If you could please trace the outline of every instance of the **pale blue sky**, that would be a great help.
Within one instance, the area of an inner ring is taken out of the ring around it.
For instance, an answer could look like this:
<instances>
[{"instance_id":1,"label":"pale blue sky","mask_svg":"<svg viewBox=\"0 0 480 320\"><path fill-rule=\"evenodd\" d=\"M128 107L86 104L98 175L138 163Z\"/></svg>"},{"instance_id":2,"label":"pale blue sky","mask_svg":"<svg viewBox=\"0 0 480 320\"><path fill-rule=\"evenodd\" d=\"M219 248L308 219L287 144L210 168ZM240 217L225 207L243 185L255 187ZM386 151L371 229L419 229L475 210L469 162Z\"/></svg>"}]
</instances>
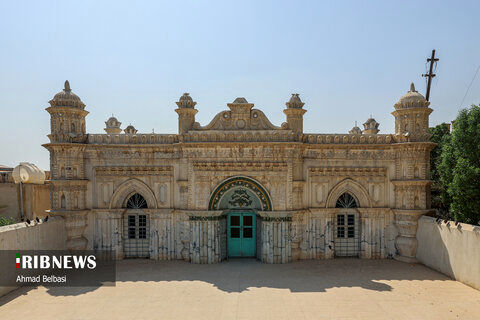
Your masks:
<instances>
[{"instance_id":1,"label":"pale blue sky","mask_svg":"<svg viewBox=\"0 0 480 320\"><path fill-rule=\"evenodd\" d=\"M66 79L70 81L72 89L87 104L87 132L103 134L104 122L112 113L126 126L131 123L142 132L177 133L177 115L174 111L175 103L183 92L189 92L198 103L197 121L204 125L238 96L242 96L264 111L273 123L279 125L286 120L282 111L291 93L299 92L307 110L304 122L304 132L335 133L348 132L357 120L361 124L372 114L380 124L381 133L391 133L394 127L393 105L414 81L421 94L425 93L425 81L420 77L425 71L425 60L434 47L440 60L431 95L432 108L431 125L449 121L456 116L460 103L480 61L479 1L331 1L324 3L317 1L124 1L0 1L0 102L2 121L0 128L0 164L15 166L21 161L33 162L45 169L49 169L49 154L40 144L48 142L49 116L45 109L53 95L61 90ZM465 99L464 106L480 102L480 75Z\"/></svg>"}]
</instances>

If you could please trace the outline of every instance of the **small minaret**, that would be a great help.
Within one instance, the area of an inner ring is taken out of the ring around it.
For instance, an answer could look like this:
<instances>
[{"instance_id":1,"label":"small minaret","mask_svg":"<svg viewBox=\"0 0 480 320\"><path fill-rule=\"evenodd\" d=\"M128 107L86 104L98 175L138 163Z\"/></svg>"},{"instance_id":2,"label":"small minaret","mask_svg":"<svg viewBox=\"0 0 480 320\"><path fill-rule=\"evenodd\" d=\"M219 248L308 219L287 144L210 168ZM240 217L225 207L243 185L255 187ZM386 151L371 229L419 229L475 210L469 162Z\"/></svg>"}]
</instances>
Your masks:
<instances>
[{"instance_id":1,"label":"small minaret","mask_svg":"<svg viewBox=\"0 0 480 320\"><path fill-rule=\"evenodd\" d=\"M124 130L125 134L136 134L138 130L137 129L136 130L134 126L130 124L130 125L125 128Z\"/></svg>"},{"instance_id":2,"label":"small minaret","mask_svg":"<svg viewBox=\"0 0 480 320\"><path fill-rule=\"evenodd\" d=\"M378 128L380 124L374 119L371 116L363 125L364 127L363 134L376 134L380 131Z\"/></svg>"},{"instance_id":3,"label":"small minaret","mask_svg":"<svg viewBox=\"0 0 480 320\"><path fill-rule=\"evenodd\" d=\"M51 142L44 145L50 152L50 203L51 207L50 214L58 215L64 217L67 238L66 245L67 250L85 250L88 245L88 239L83 235L86 227L87 197L87 185L88 181L85 176L85 145L88 137L85 130L85 118L89 111L84 110L85 105L78 96L72 92L69 82L65 81L64 90L58 93L49 102L51 106L46 109L51 116L51 132L48 136Z\"/></svg>"},{"instance_id":4,"label":"small minaret","mask_svg":"<svg viewBox=\"0 0 480 320\"><path fill-rule=\"evenodd\" d=\"M121 126L121 122L119 122L112 114L112 117L111 117L105 122L106 126L107 127L103 129L108 133L106 134L120 134L122 130L120 126Z\"/></svg>"},{"instance_id":5,"label":"small minaret","mask_svg":"<svg viewBox=\"0 0 480 320\"><path fill-rule=\"evenodd\" d=\"M176 103L178 107L175 111L177 112L179 121L179 134L187 133L193 126L195 122L195 116L198 111L194 108L196 104L190 96L189 93L184 93Z\"/></svg>"},{"instance_id":6,"label":"small minaret","mask_svg":"<svg viewBox=\"0 0 480 320\"><path fill-rule=\"evenodd\" d=\"M349 134L355 134L360 135L362 134L362 130L357 126L357 121L355 121L355 125L349 132Z\"/></svg>"},{"instance_id":7,"label":"small minaret","mask_svg":"<svg viewBox=\"0 0 480 320\"><path fill-rule=\"evenodd\" d=\"M395 116L395 141L398 145L395 156L395 177L393 181L394 188L393 192L396 206L392 210L394 214L394 222L397 227L398 233L395 239L396 253L394 259L409 263L417 262L416 255L418 243L416 235L419 218L430 211L430 186L432 182L429 178L430 170L430 152L436 144L429 143L429 115L433 110L428 107L430 103L421 94L416 91L413 82L408 92L394 105L395 111L391 113Z\"/></svg>"},{"instance_id":8,"label":"small minaret","mask_svg":"<svg viewBox=\"0 0 480 320\"><path fill-rule=\"evenodd\" d=\"M296 133L301 134L303 133L303 116L307 111L303 108L304 104L301 100L298 93L294 93L286 104L287 108L283 111L286 115L288 128Z\"/></svg>"},{"instance_id":9,"label":"small minaret","mask_svg":"<svg viewBox=\"0 0 480 320\"><path fill-rule=\"evenodd\" d=\"M424 96L417 92L413 83L411 83L409 91L399 99L399 101L394 105L395 111L391 114L395 116L395 134L397 141L401 142L416 141L428 141L430 137L429 130L429 115L433 110L429 108L430 102L427 101Z\"/></svg>"},{"instance_id":10,"label":"small minaret","mask_svg":"<svg viewBox=\"0 0 480 320\"><path fill-rule=\"evenodd\" d=\"M46 111L51 115L51 132L48 136L51 142L83 142L86 140L85 117L89 112L85 110L84 111L85 105L77 95L73 93L70 87L69 81L67 80L64 85L64 89L55 95L53 99L49 101L50 107L46 108Z\"/></svg>"}]
</instances>

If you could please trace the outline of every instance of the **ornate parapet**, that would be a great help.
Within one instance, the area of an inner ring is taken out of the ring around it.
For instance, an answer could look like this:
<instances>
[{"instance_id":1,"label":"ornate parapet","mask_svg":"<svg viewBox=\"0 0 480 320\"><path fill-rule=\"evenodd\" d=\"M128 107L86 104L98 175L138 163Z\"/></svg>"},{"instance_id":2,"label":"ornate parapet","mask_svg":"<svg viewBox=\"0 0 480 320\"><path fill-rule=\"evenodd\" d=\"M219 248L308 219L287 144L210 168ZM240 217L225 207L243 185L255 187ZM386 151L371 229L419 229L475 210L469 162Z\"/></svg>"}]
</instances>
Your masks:
<instances>
[{"instance_id":1,"label":"ornate parapet","mask_svg":"<svg viewBox=\"0 0 480 320\"><path fill-rule=\"evenodd\" d=\"M101 145L110 144L116 145L117 144L158 144L171 144L178 143L179 139L177 134L166 134L144 133L136 133L134 134L89 134L87 142L89 144L97 144Z\"/></svg>"},{"instance_id":2,"label":"ornate parapet","mask_svg":"<svg viewBox=\"0 0 480 320\"><path fill-rule=\"evenodd\" d=\"M310 144L390 144L395 143L394 135L390 134L361 134L363 135L355 134L303 134L301 138L302 142Z\"/></svg>"}]
</instances>

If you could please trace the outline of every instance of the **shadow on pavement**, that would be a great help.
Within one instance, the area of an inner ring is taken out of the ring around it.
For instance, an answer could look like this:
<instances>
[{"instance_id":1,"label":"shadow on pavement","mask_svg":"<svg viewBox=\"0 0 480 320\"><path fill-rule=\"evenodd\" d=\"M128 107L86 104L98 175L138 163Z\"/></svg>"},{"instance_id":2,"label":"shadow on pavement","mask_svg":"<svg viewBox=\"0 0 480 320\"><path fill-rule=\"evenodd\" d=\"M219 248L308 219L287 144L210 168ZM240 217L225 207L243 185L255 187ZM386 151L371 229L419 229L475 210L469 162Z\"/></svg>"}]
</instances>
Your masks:
<instances>
[{"instance_id":1,"label":"shadow on pavement","mask_svg":"<svg viewBox=\"0 0 480 320\"><path fill-rule=\"evenodd\" d=\"M403 281L420 280L424 281L449 280L449 278L422 265L416 264L408 264L392 260L370 260L350 259L316 260L300 261L287 264L265 264L253 259L235 259L212 265L201 265L180 261L163 261L141 260L118 260L117 267L117 284L123 282L160 282L165 281L172 282L199 281L210 283L218 289L229 293L264 287L290 290L292 292L324 292L328 289L342 287L358 287L369 290L380 291L391 291L393 287L381 281L399 280ZM47 292L53 296L76 296L97 290L100 287L47 287ZM20 288L0 298L0 306L18 297L35 288Z\"/></svg>"}]
</instances>

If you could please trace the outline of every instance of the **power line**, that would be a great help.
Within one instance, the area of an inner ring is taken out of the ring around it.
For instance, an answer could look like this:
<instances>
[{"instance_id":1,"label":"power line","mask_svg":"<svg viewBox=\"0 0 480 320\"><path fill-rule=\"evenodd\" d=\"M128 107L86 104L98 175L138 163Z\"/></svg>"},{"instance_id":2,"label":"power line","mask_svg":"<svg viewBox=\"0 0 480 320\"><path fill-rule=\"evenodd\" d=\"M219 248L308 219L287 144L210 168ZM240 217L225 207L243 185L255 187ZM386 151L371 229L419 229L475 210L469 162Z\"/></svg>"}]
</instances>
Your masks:
<instances>
[{"instance_id":1,"label":"power line","mask_svg":"<svg viewBox=\"0 0 480 320\"><path fill-rule=\"evenodd\" d=\"M475 73L467 89L460 105L459 108L461 108L468 93L476 77L478 72L480 69L480 64L477 68Z\"/></svg>"}]
</instances>

